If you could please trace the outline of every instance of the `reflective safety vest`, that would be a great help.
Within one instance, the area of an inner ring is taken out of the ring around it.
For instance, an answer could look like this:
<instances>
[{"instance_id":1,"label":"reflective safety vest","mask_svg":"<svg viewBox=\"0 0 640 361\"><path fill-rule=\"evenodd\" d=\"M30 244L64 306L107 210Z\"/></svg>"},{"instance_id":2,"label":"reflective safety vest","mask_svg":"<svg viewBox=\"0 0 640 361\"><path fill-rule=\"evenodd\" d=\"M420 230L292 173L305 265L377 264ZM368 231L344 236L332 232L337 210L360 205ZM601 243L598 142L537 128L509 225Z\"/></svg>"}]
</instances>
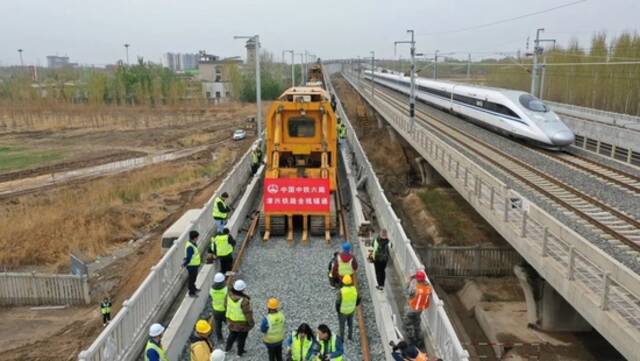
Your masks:
<instances>
[{"instance_id":1,"label":"reflective safety vest","mask_svg":"<svg viewBox=\"0 0 640 361\"><path fill-rule=\"evenodd\" d=\"M237 301L235 301L229 296L227 296L227 306L225 316L228 319L234 322L243 322L247 320L242 309L241 305L243 301L243 298L241 298Z\"/></svg>"},{"instance_id":2,"label":"reflective safety vest","mask_svg":"<svg viewBox=\"0 0 640 361\"><path fill-rule=\"evenodd\" d=\"M326 355L336 351L336 336L332 334L331 338L328 343L330 348L326 351ZM325 354L325 350L324 349L325 345L325 341L321 341L318 337L317 340L320 346L320 354L321 356ZM331 361L341 361L343 360L343 356L339 356L335 358L330 358Z\"/></svg>"},{"instance_id":3,"label":"reflective safety vest","mask_svg":"<svg viewBox=\"0 0 640 361\"><path fill-rule=\"evenodd\" d=\"M428 361L428 359L427 354L423 352L419 352L418 356L413 360L416 361Z\"/></svg>"},{"instance_id":4,"label":"reflective safety vest","mask_svg":"<svg viewBox=\"0 0 640 361\"><path fill-rule=\"evenodd\" d=\"M216 256L223 257L228 255L233 252L233 247L228 241L229 236L226 234L221 234L212 238L214 245L215 243ZM212 248L213 250L213 245Z\"/></svg>"},{"instance_id":5,"label":"reflective safety vest","mask_svg":"<svg viewBox=\"0 0 640 361\"><path fill-rule=\"evenodd\" d=\"M258 164L260 160L259 158L259 154L257 150L253 150L251 153L251 158L252 164Z\"/></svg>"},{"instance_id":6,"label":"reflective safety vest","mask_svg":"<svg viewBox=\"0 0 640 361\"><path fill-rule=\"evenodd\" d=\"M201 259L199 249L193 244L189 241L188 240L185 244L185 252L189 247L193 248L193 254L190 261L187 265L188 266L200 266L201 262Z\"/></svg>"},{"instance_id":7,"label":"reflective safety vest","mask_svg":"<svg viewBox=\"0 0 640 361\"><path fill-rule=\"evenodd\" d=\"M228 212L223 212L219 210L219 204L222 204L225 208L226 204L224 200L220 197L216 197L212 208L212 217L216 219L226 219L228 215Z\"/></svg>"},{"instance_id":8,"label":"reflective safety vest","mask_svg":"<svg viewBox=\"0 0 640 361\"><path fill-rule=\"evenodd\" d=\"M144 356L145 361L149 361L149 359L147 355L147 351L151 349L155 350L158 354L160 358L160 361L168 361L168 359L163 349L151 340L149 340L146 345L144 353L145 357Z\"/></svg>"},{"instance_id":9,"label":"reflective safety vest","mask_svg":"<svg viewBox=\"0 0 640 361\"><path fill-rule=\"evenodd\" d=\"M349 262L343 262L339 255L337 256L338 260L338 273L341 277L345 275L352 275L354 272L352 265L352 262L353 258L348 261Z\"/></svg>"},{"instance_id":10,"label":"reflective safety vest","mask_svg":"<svg viewBox=\"0 0 640 361\"><path fill-rule=\"evenodd\" d=\"M284 340L285 328L285 318L282 312L280 311L274 313L268 313L266 316L269 328L263 337L263 342L270 344L279 343Z\"/></svg>"},{"instance_id":11,"label":"reflective safety vest","mask_svg":"<svg viewBox=\"0 0 640 361\"><path fill-rule=\"evenodd\" d=\"M411 310L416 311L421 311L426 309L429 305L430 300L430 296L432 289L430 285L421 283L417 283L415 289L415 294L409 301L409 306Z\"/></svg>"},{"instance_id":12,"label":"reflective safety vest","mask_svg":"<svg viewBox=\"0 0 640 361\"><path fill-rule=\"evenodd\" d=\"M107 314L111 312L111 304L107 302L102 302L100 306L100 310L102 315Z\"/></svg>"},{"instance_id":13,"label":"reflective safety vest","mask_svg":"<svg viewBox=\"0 0 640 361\"><path fill-rule=\"evenodd\" d=\"M341 297L341 301L339 310L341 314L346 315L352 315L356 308L357 298L358 294L356 288L353 286L344 286L340 289Z\"/></svg>"},{"instance_id":14,"label":"reflective safety vest","mask_svg":"<svg viewBox=\"0 0 640 361\"><path fill-rule=\"evenodd\" d=\"M344 124L340 124L338 128L338 134L340 139L344 139L346 136L346 134L347 130L345 125Z\"/></svg>"},{"instance_id":15,"label":"reflective safety vest","mask_svg":"<svg viewBox=\"0 0 640 361\"><path fill-rule=\"evenodd\" d=\"M312 345L312 341L307 337L303 340L297 335L295 331L292 334L291 356L292 361L305 361L310 349Z\"/></svg>"},{"instance_id":16,"label":"reflective safety vest","mask_svg":"<svg viewBox=\"0 0 640 361\"><path fill-rule=\"evenodd\" d=\"M219 312L224 312L225 310L225 306L224 301L227 296L228 290L226 286L225 287L218 289L210 288L210 293L212 305L213 310Z\"/></svg>"}]
</instances>

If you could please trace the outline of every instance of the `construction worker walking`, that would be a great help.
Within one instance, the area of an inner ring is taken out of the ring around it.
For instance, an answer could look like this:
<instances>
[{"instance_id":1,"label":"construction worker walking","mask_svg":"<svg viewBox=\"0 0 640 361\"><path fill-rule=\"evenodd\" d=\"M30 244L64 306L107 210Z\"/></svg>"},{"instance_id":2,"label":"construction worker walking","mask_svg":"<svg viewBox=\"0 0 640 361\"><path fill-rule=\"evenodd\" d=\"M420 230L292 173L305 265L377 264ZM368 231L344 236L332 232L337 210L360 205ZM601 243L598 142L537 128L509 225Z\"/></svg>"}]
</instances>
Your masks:
<instances>
[{"instance_id":1,"label":"construction worker walking","mask_svg":"<svg viewBox=\"0 0 640 361\"><path fill-rule=\"evenodd\" d=\"M195 335L192 335L190 341L191 342L190 349L190 361L209 361L211 354L213 351L213 345L208 338L212 330L211 326L208 321L204 320L197 320L195 327Z\"/></svg>"},{"instance_id":2,"label":"construction worker walking","mask_svg":"<svg viewBox=\"0 0 640 361\"><path fill-rule=\"evenodd\" d=\"M338 280L342 280L343 276L348 275L352 276L358 268L358 265L356 260L351 253L352 247L350 243L346 242L341 245L342 252L338 253L337 257L337 262L334 262L333 271L332 271L334 279Z\"/></svg>"},{"instance_id":3,"label":"construction worker walking","mask_svg":"<svg viewBox=\"0 0 640 361\"><path fill-rule=\"evenodd\" d=\"M237 352L238 356L242 356L245 352L245 343L249 332L254 326L253 314L249 296L244 293L247 284L241 280L236 280L232 289L227 296L225 303L226 313L226 319L229 330L229 334L226 343L226 347L225 351L229 352L236 340L238 341Z\"/></svg>"},{"instance_id":4,"label":"construction worker walking","mask_svg":"<svg viewBox=\"0 0 640 361\"><path fill-rule=\"evenodd\" d=\"M219 272L215 274L213 283L210 289L211 305L212 303L214 326L214 332L218 341L223 341L222 324L226 322L225 311L226 311L225 302L228 292L227 286L226 286L224 274Z\"/></svg>"},{"instance_id":5,"label":"construction worker walking","mask_svg":"<svg viewBox=\"0 0 640 361\"><path fill-rule=\"evenodd\" d=\"M343 361L344 351L342 339L332 333L328 326L324 324L320 324L318 327L318 333L315 355L316 353L318 361Z\"/></svg>"},{"instance_id":6,"label":"construction worker walking","mask_svg":"<svg viewBox=\"0 0 640 361\"><path fill-rule=\"evenodd\" d=\"M197 243L199 235L198 231L192 230L189 234L189 238L185 245L185 257L183 263L183 267L186 267L188 274L188 288L189 296L196 297L200 290L196 288L195 282L196 282L199 267L201 264L201 258Z\"/></svg>"},{"instance_id":7,"label":"construction worker walking","mask_svg":"<svg viewBox=\"0 0 640 361\"><path fill-rule=\"evenodd\" d=\"M390 250L392 245L388 237L387 230L383 228L373 242L373 249L371 250L370 257L374 265L376 276L377 284L376 288L379 290L383 290L386 277L386 269L390 256Z\"/></svg>"},{"instance_id":8,"label":"construction worker walking","mask_svg":"<svg viewBox=\"0 0 640 361\"><path fill-rule=\"evenodd\" d=\"M296 331L292 331L285 341L285 345L287 349L288 360L293 361L311 361L314 353L316 341L311 327L307 323L302 323Z\"/></svg>"},{"instance_id":9,"label":"construction worker walking","mask_svg":"<svg viewBox=\"0 0 640 361\"><path fill-rule=\"evenodd\" d=\"M220 259L220 272L224 274L232 270L233 262L233 257L232 253L236 243L232 236L230 234L230 230L225 227L220 234L215 235L211 239L211 243L210 247L211 251L215 258Z\"/></svg>"},{"instance_id":10,"label":"construction worker walking","mask_svg":"<svg viewBox=\"0 0 640 361\"><path fill-rule=\"evenodd\" d=\"M111 311L112 303L109 297L105 297L101 303L100 306L100 311L102 316L103 322L103 327L107 325L110 321L111 319Z\"/></svg>"},{"instance_id":11,"label":"construction worker walking","mask_svg":"<svg viewBox=\"0 0 640 361\"><path fill-rule=\"evenodd\" d=\"M149 338L145 347L144 356L144 361L169 361L164 350L161 345L161 341L165 328L161 324L155 323L150 326L149 333Z\"/></svg>"},{"instance_id":12,"label":"construction worker walking","mask_svg":"<svg viewBox=\"0 0 640 361\"><path fill-rule=\"evenodd\" d=\"M423 270L418 270L410 282L408 293L409 298L407 310L405 317L405 324L407 340L411 343L420 346L423 342L421 334L420 318L422 311L426 310L429 306L432 289L427 279L426 274Z\"/></svg>"},{"instance_id":13,"label":"construction worker walking","mask_svg":"<svg viewBox=\"0 0 640 361\"><path fill-rule=\"evenodd\" d=\"M284 340L285 332L285 318L283 314L279 309L280 305L278 299L274 298L270 298L267 302L267 315L263 317L260 328L263 334L264 332L263 341L268 349L269 361L283 361L282 350L282 344Z\"/></svg>"},{"instance_id":14,"label":"construction worker walking","mask_svg":"<svg viewBox=\"0 0 640 361\"><path fill-rule=\"evenodd\" d=\"M216 234L221 232L226 225L231 208L226 203L229 197L228 192L223 192L222 194L214 199L212 210L212 216L214 220L216 227Z\"/></svg>"},{"instance_id":15,"label":"construction worker walking","mask_svg":"<svg viewBox=\"0 0 640 361\"><path fill-rule=\"evenodd\" d=\"M415 345L409 344L404 341L400 341L397 345L392 342L391 344L392 348L392 352L391 356L393 357L394 361L428 361L427 354L419 350Z\"/></svg>"},{"instance_id":16,"label":"construction worker walking","mask_svg":"<svg viewBox=\"0 0 640 361\"><path fill-rule=\"evenodd\" d=\"M347 323L348 329L348 339L353 341L353 319L356 308L360 303L360 297L355 286L353 285L353 281L351 275L345 275L342 280L342 286L337 295L337 298L335 306L339 321L339 330L340 338L344 340L345 323Z\"/></svg>"}]
</instances>

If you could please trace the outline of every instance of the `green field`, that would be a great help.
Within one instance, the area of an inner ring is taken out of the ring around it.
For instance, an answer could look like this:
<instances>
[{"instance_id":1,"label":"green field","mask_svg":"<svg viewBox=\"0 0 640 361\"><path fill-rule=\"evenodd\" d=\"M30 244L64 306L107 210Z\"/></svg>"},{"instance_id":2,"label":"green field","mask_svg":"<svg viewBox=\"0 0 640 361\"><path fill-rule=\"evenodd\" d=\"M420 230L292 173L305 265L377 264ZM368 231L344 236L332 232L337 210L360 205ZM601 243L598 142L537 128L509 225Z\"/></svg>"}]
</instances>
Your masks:
<instances>
[{"instance_id":1,"label":"green field","mask_svg":"<svg viewBox=\"0 0 640 361\"><path fill-rule=\"evenodd\" d=\"M58 150L45 150L14 147L0 146L0 173L22 170L44 165L57 161L63 158L62 152Z\"/></svg>"}]
</instances>

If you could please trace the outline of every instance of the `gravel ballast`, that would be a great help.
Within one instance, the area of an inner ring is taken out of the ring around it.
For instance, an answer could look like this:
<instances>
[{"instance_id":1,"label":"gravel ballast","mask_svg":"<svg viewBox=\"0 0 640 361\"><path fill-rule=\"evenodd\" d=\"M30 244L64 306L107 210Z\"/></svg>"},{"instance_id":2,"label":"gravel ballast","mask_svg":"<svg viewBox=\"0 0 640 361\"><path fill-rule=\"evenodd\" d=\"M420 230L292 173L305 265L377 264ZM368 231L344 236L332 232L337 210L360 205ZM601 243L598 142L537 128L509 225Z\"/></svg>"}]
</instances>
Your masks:
<instances>
[{"instance_id":1,"label":"gravel ballast","mask_svg":"<svg viewBox=\"0 0 640 361\"><path fill-rule=\"evenodd\" d=\"M327 276L328 263L334 252L339 250L341 240L335 239L329 245L322 238L312 238L308 244L301 243L299 234L294 237L295 241L291 244L282 238L274 238L264 243L259 235L255 237L245 252L237 279L243 279L247 284L246 293L250 296L256 325L249 333L246 346L246 353L241 357L237 356L237 344L228 354L226 360L267 360L268 356L259 327L262 318L266 313L266 300L271 297L277 297L280 301L282 310L286 319L286 328L288 333L296 329L303 322L308 323L315 332L319 324L326 323L334 333L338 334L338 318L335 310L336 290L330 288ZM359 251L355 243L353 252L356 256L360 267L358 271L359 293L362 298L362 306L366 322L372 360L384 360L375 321L373 307L366 280L362 267L365 261L359 256ZM345 360L356 361L362 360L357 316L354 316L354 330L353 341L345 340ZM212 311L209 301L202 313L202 318L208 318ZM183 351L182 360L189 360L188 343ZM227 327L223 326L224 337L228 335ZM216 345L216 348L224 348L224 345Z\"/></svg>"},{"instance_id":2,"label":"gravel ballast","mask_svg":"<svg viewBox=\"0 0 640 361\"><path fill-rule=\"evenodd\" d=\"M593 195L608 204L612 205L636 218L640 218L640 197L631 195L599 180L554 161L549 160L537 154L522 143L507 138L452 115L421 103L416 103L417 108L430 114L467 133L472 134L482 140L494 145L526 162L539 168L551 175L568 183L589 194ZM633 251L629 252L628 248L611 243L603 239L582 224L576 216L566 211L531 189L516 181L509 175L470 152L465 148L445 137L439 137L444 141L458 150L477 163L481 164L495 176L512 188L551 214L564 224L578 232L595 245L640 275L640 258L637 252Z\"/></svg>"}]
</instances>

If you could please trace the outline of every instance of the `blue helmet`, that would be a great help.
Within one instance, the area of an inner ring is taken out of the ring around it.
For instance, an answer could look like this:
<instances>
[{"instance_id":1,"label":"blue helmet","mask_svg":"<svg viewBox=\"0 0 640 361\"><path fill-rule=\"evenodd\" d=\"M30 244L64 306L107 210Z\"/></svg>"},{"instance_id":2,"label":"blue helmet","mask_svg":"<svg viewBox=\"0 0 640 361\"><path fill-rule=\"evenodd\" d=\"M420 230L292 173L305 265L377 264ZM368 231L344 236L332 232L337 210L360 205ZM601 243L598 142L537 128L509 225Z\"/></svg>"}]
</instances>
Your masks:
<instances>
[{"instance_id":1,"label":"blue helmet","mask_svg":"<svg viewBox=\"0 0 640 361\"><path fill-rule=\"evenodd\" d=\"M342 244L342 250L345 252L347 252L351 250L352 249L352 245L350 243L346 242Z\"/></svg>"}]
</instances>

